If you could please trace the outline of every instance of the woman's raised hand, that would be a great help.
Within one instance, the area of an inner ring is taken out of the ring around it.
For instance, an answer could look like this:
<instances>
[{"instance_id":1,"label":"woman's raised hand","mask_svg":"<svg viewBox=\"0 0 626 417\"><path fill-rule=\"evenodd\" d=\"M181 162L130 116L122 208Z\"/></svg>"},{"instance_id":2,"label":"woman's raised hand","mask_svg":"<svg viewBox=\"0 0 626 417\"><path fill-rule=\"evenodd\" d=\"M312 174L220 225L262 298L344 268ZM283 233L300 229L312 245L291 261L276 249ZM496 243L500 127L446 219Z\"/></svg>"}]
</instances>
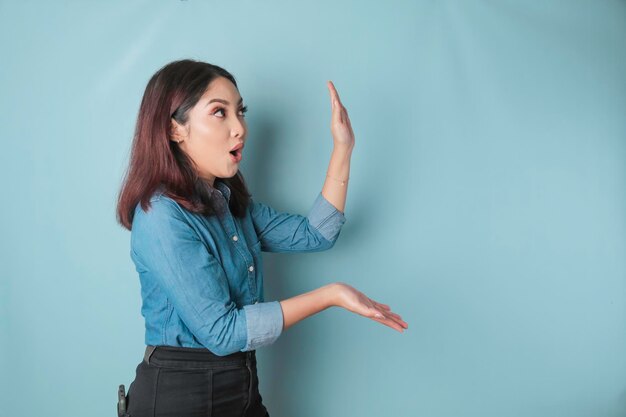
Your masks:
<instances>
[{"instance_id":1,"label":"woman's raised hand","mask_svg":"<svg viewBox=\"0 0 626 417\"><path fill-rule=\"evenodd\" d=\"M392 312L390 307L385 304L379 303L371 299L361 292L349 285L344 283L335 283L335 305L373 320L388 326L402 333L409 326L406 322L402 320L401 316Z\"/></svg>"},{"instance_id":2,"label":"woman's raised hand","mask_svg":"<svg viewBox=\"0 0 626 417\"><path fill-rule=\"evenodd\" d=\"M341 102L338 94L332 82L328 81L327 83L330 94L331 102L331 108L332 112L331 117L331 132L335 146L345 147L351 149L354 147L355 140L354 135L348 114L346 109Z\"/></svg>"}]
</instances>

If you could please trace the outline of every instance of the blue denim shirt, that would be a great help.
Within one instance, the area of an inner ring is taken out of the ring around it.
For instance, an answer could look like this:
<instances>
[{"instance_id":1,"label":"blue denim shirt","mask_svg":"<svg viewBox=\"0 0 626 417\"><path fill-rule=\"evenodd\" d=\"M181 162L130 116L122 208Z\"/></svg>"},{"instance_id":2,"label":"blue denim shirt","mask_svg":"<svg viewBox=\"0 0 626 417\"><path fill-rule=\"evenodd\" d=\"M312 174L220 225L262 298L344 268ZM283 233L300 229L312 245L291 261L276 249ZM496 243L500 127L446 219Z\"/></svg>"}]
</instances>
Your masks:
<instances>
[{"instance_id":1,"label":"blue denim shirt","mask_svg":"<svg viewBox=\"0 0 626 417\"><path fill-rule=\"evenodd\" d=\"M217 178L215 184L218 202L226 208L220 216L203 216L184 209L160 190L150 197L151 207L145 212L139 203L135 209L131 234L131 256L140 278L142 302L141 312L145 319L145 341L147 345L164 345L186 347L204 347L221 357L239 351L248 351L273 343L283 331L282 309L278 301L265 302L263 292L263 265L261 252L310 252L326 250L333 246L346 219L344 215L319 193L307 216L280 212L251 198L245 218L235 218L227 208L231 190Z\"/></svg>"}]
</instances>

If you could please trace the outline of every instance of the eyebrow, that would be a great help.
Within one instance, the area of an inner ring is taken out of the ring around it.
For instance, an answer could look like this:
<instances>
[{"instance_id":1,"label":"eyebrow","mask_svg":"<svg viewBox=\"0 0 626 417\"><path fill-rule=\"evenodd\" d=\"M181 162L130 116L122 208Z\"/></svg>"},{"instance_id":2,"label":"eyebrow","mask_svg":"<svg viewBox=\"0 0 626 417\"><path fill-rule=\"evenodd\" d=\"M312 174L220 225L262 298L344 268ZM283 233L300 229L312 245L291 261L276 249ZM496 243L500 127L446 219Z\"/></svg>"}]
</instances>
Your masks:
<instances>
[{"instance_id":1,"label":"eyebrow","mask_svg":"<svg viewBox=\"0 0 626 417\"><path fill-rule=\"evenodd\" d=\"M223 99L217 98L216 98L209 100L205 107L209 105L210 103L214 102L218 102L228 105L230 104L229 101ZM241 104L243 100L243 99L241 96L237 104Z\"/></svg>"}]
</instances>

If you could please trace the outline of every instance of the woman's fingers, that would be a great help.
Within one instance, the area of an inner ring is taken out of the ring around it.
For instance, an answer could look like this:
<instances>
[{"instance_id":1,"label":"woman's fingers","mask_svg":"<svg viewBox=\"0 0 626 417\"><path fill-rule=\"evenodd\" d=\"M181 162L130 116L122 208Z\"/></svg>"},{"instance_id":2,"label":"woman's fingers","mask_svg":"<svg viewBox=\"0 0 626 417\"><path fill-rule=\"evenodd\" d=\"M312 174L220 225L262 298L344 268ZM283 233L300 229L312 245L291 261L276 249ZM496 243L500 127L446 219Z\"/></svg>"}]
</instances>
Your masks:
<instances>
[{"instance_id":1,"label":"woman's fingers","mask_svg":"<svg viewBox=\"0 0 626 417\"><path fill-rule=\"evenodd\" d=\"M350 147L354 146L354 133L351 126L351 122L346 108L343 105L334 84L329 80L327 83L330 94L332 105L331 123L330 125L333 141L337 144Z\"/></svg>"},{"instance_id":2,"label":"woman's fingers","mask_svg":"<svg viewBox=\"0 0 626 417\"><path fill-rule=\"evenodd\" d=\"M374 319L382 320L386 320L394 323L401 328L404 329L408 328L408 323L407 323L403 320L402 320L401 316L397 314L390 311L386 311L380 310L383 314L384 318L377 318L375 317Z\"/></svg>"},{"instance_id":3,"label":"woman's fingers","mask_svg":"<svg viewBox=\"0 0 626 417\"><path fill-rule=\"evenodd\" d=\"M337 92L336 88L335 88L333 83L329 79L328 84L331 96L331 100L334 102L332 103L340 105L336 107L341 107L342 105Z\"/></svg>"},{"instance_id":4,"label":"woman's fingers","mask_svg":"<svg viewBox=\"0 0 626 417\"><path fill-rule=\"evenodd\" d=\"M336 92L333 85L331 81L328 81L327 84L329 91L331 102L331 106L333 110L335 110L337 106L335 105L336 103Z\"/></svg>"},{"instance_id":5,"label":"woman's fingers","mask_svg":"<svg viewBox=\"0 0 626 417\"><path fill-rule=\"evenodd\" d=\"M375 309L383 314L384 317L380 318L374 317L375 320L381 320L385 324L389 324L383 321L386 320L396 323L396 329L399 330L398 326L403 329L408 327L408 323L405 322L399 314L392 312L390 306L382 303L377 302L373 300L369 299L372 303Z\"/></svg>"},{"instance_id":6,"label":"woman's fingers","mask_svg":"<svg viewBox=\"0 0 626 417\"><path fill-rule=\"evenodd\" d=\"M374 303L375 305L378 309L383 310L384 310L385 313L397 319L398 319L402 320L401 316L391 311L391 309L388 305L375 302Z\"/></svg>"},{"instance_id":7,"label":"woman's fingers","mask_svg":"<svg viewBox=\"0 0 626 417\"><path fill-rule=\"evenodd\" d=\"M378 319L380 318L374 318L372 319L376 321L402 333L404 332L404 327L393 320L388 318Z\"/></svg>"},{"instance_id":8,"label":"woman's fingers","mask_svg":"<svg viewBox=\"0 0 626 417\"><path fill-rule=\"evenodd\" d=\"M341 123L345 123L348 119L346 109L344 108L337 91L332 81L328 81L329 88L331 97L331 104L333 112L338 118Z\"/></svg>"},{"instance_id":9,"label":"woman's fingers","mask_svg":"<svg viewBox=\"0 0 626 417\"><path fill-rule=\"evenodd\" d=\"M395 315L389 318L389 319L393 321L397 324L404 329L408 328L408 323L407 323L398 316L397 315ZM394 316L396 316L398 317L394 317Z\"/></svg>"},{"instance_id":10,"label":"woman's fingers","mask_svg":"<svg viewBox=\"0 0 626 417\"><path fill-rule=\"evenodd\" d=\"M391 311L391 309L385 309L382 311L386 314L398 319L402 319L400 315Z\"/></svg>"}]
</instances>

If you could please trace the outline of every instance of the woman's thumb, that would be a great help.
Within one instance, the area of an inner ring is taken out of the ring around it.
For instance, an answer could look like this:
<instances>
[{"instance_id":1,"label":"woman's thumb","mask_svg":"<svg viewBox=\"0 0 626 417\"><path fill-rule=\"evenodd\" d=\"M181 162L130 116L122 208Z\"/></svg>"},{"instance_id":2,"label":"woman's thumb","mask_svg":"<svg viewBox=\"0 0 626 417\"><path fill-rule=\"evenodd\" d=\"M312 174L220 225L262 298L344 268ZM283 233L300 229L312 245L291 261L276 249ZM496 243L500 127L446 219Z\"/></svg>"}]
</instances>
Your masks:
<instances>
[{"instance_id":1,"label":"woman's thumb","mask_svg":"<svg viewBox=\"0 0 626 417\"><path fill-rule=\"evenodd\" d=\"M384 315L378 310L374 308L370 308L371 312L371 314L373 317L381 319L384 318Z\"/></svg>"}]
</instances>

